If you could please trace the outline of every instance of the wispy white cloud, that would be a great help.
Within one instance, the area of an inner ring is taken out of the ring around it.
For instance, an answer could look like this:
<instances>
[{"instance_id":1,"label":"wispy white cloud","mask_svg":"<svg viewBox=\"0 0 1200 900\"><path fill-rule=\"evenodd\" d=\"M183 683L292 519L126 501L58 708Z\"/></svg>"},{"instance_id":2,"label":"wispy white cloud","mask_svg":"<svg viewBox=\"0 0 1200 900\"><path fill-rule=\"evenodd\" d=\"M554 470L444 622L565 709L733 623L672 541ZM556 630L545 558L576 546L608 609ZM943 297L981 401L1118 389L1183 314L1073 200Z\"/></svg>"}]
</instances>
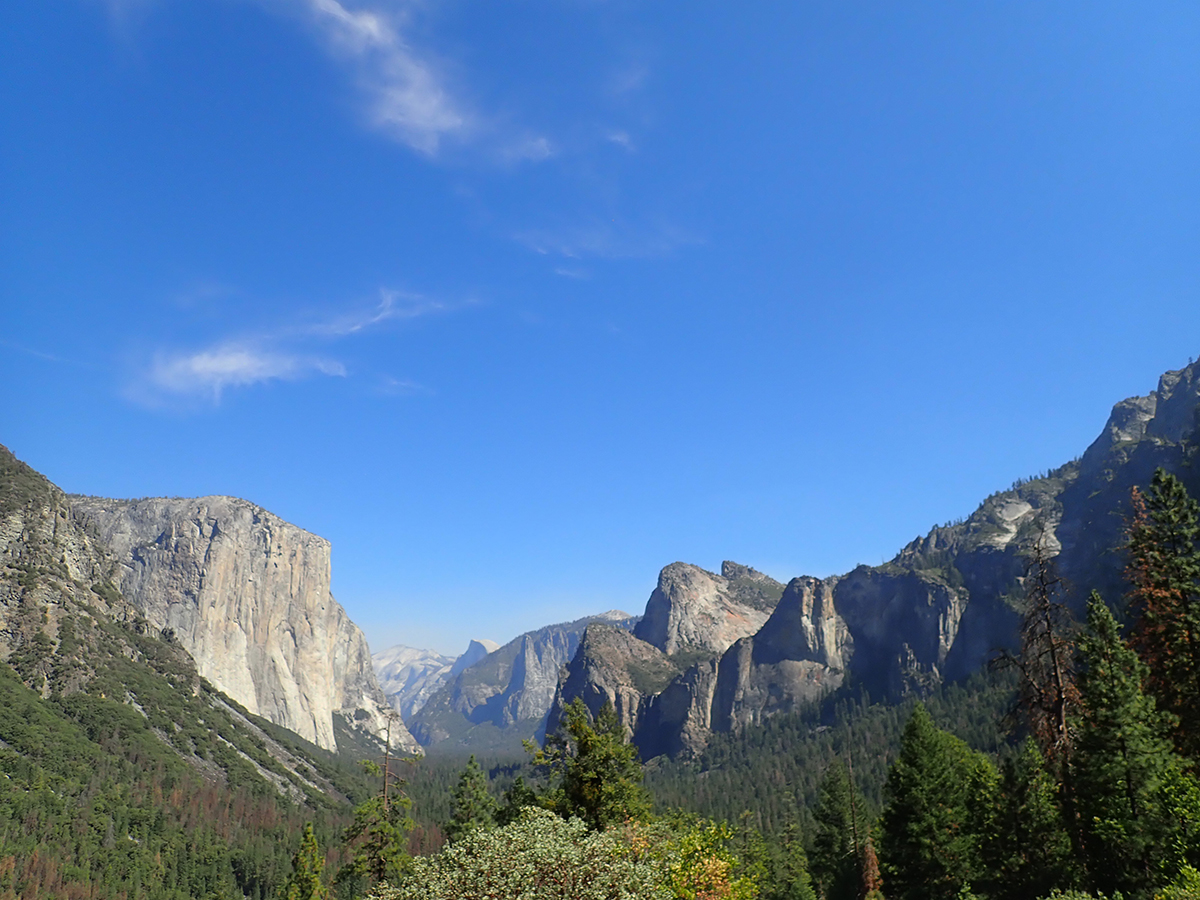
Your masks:
<instances>
[{"instance_id":1,"label":"wispy white cloud","mask_svg":"<svg viewBox=\"0 0 1200 900\"><path fill-rule=\"evenodd\" d=\"M610 94L616 96L625 95L641 89L648 79L650 72L649 67L642 61L630 61L612 72L607 81L607 89Z\"/></svg>"},{"instance_id":2,"label":"wispy white cloud","mask_svg":"<svg viewBox=\"0 0 1200 900\"><path fill-rule=\"evenodd\" d=\"M557 148L545 137L528 135L500 147L499 155L502 161L510 163L526 161L540 162L550 158L556 154Z\"/></svg>"},{"instance_id":3,"label":"wispy white cloud","mask_svg":"<svg viewBox=\"0 0 1200 900\"><path fill-rule=\"evenodd\" d=\"M444 140L450 137L464 138L474 127L474 119L461 101L453 96L431 60L418 54L404 38L399 25L402 17L382 8L358 4L352 6L336 0L292 0L303 4L309 17L332 51L355 66L358 81L368 100L368 115L372 124L417 151L431 157L437 154Z\"/></svg>"},{"instance_id":4,"label":"wispy white cloud","mask_svg":"<svg viewBox=\"0 0 1200 900\"><path fill-rule=\"evenodd\" d=\"M33 348L5 340L0 340L0 347L26 355L47 362L56 363L74 363L59 356Z\"/></svg>"},{"instance_id":5,"label":"wispy white cloud","mask_svg":"<svg viewBox=\"0 0 1200 900\"><path fill-rule=\"evenodd\" d=\"M620 130L614 130L606 134L606 138L609 142L617 145L630 152L634 152L636 149L630 135L626 131Z\"/></svg>"},{"instance_id":6,"label":"wispy white cloud","mask_svg":"<svg viewBox=\"0 0 1200 900\"><path fill-rule=\"evenodd\" d=\"M380 291L381 297L379 304L371 309L338 316L304 329L308 333L319 336L338 337L354 334L389 320L415 319L423 316L448 310L449 304L412 293L385 289Z\"/></svg>"},{"instance_id":7,"label":"wispy white cloud","mask_svg":"<svg viewBox=\"0 0 1200 900\"><path fill-rule=\"evenodd\" d=\"M702 242L699 237L680 228L668 225L654 225L636 226L613 221L596 220L587 224L553 228L533 229L514 233L514 239L539 254L560 256L572 259L601 258L605 259L646 258L665 256L682 246Z\"/></svg>"},{"instance_id":8,"label":"wispy white cloud","mask_svg":"<svg viewBox=\"0 0 1200 900\"><path fill-rule=\"evenodd\" d=\"M156 354L147 373L142 398L149 400L162 400L170 396L218 401L227 388L245 386L279 380L292 381L314 374L345 377L345 366L334 360L270 349L248 343L227 343L197 351Z\"/></svg>"},{"instance_id":9,"label":"wispy white cloud","mask_svg":"<svg viewBox=\"0 0 1200 900\"><path fill-rule=\"evenodd\" d=\"M431 389L412 380L398 378L388 375L382 375L378 381L378 392L385 395L394 396L405 396L428 395L434 393Z\"/></svg>"},{"instance_id":10,"label":"wispy white cloud","mask_svg":"<svg viewBox=\"0 0 1200 900\"><path fill-rule=\"evenodd\" d=\"M377 305L321 319L315 323L286 325L217 341L205 347L161 349L137 368L125 392L128 399L152 407L219 403L228 390L279 381L296 381L319 376L348 377L347 365L319 349L323 346L355 336L393 320L410 320L467 305L449 303L402 291L382 289ZM378 390L385 394L414 394L428 391L416 383L389 376L379 376Z\"/></svg>"},{"instance_id":11,"label":"wispy white cloud","mask_svg":"<svg viewBox=\"0 0 1200 900\"><path fill-rule=\"evenodd\" d=\"M554 270L555 274L565 277L578 280L584 280L590 277L590 273L585 269L576 267L558 266Z\"/></svg>"}]
</instances>

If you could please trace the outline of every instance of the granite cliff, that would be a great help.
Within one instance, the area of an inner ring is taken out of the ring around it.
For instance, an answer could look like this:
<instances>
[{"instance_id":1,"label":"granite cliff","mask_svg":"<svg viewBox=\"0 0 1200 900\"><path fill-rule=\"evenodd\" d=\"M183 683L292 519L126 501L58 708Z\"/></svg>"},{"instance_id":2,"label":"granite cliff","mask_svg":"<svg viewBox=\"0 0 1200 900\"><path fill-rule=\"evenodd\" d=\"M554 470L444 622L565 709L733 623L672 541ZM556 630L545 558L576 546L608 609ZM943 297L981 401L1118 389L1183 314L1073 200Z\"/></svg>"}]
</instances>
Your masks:
<instances>
[{"instance_id":1,"label":"granite cliff","mask_svg":"<svg viewBox=\"0 0 1200 900\"><path fill-rule=\"evenodd\" d=\"M330 544L247 501L228 497L124 501L90 497L70 497L71 513L83 521L115 560L111 582L156 630L171 635L194 658L199 674L251 712L287 728L323 748L336 749L335 716L346 726L381 736L385 732L388 705L375 676L365 638L330 592ZM409 750L417 745L399 722L392 729L393 742Z\"/></svg>"},{"instance_id":2,"label":"granite cliff","mask_svg":"<svg viewBox=\"0 0 1200 900\"><path fill-rule=\"evenodd\" d=\"M755 632L765 623L782 594L783 586L767 576L748 567L725 561L720 576L684 562L677 562L666 567L660 572L658 583L647 602L645 614L634 630L634 635L669 655L682 651L719 654L739 639Z\"/></svg>"},{"instance_id":3,"label":"granite cliff","mask_svg":"<svg viewBox=\"0 0 1200 900\"><path fill-rule=\"evenodd\" d=\"M1115 602L1123 594L1121 546L1132 486L1146 484L1159 465L1181 478L1193 496L1200 496L1200 468L1194 465L1200 442L1200 362L1162 376L1154 393L1117 402L1101 434L1079 459L991 495L965 520L934 528L881 566L860 566L840 577L793 579L772 612L765 605L744 613L745 602L731 605L725 578L742 570L727 563L721 577L679 564L666 567L635 634L670 659L691 659L667 684L639 692L635 678L620 675L648 653L611 640L584 640L589 650L564 671L555 709L579 695L595 710L606 699L613 701L644 757L692 752L704 746L710 732L738 729L819 698L851 678L876 697L898 697L965 676L979 669L998 649L1014 645L1018 618L1013 603L1021 594L1027 555L1036 542L1049 549L1071 588L1069 599L1078 606L1093 587ZM738 626L755 622L755 614L764 619L753 630L735 637Z\"/></svg>"},{"instance_id":4,"label":"granite cliff","mask_svg":"<svg viewBox=\"0 0 1200 900\"><path fill-rule=\"evenodd\" d=\"M479 661L500 646L494 642L486 639L470 641L468 649L456 659L432 651L397 645L372 656L372 662L381 686L390 703L406 721L418 712L430 696L465 669Z\"/></svg>"},{"instance_id":5,"label":"granite cliff","mask_svg":"<svg viewBox=\"0 0 1200 900\"><path fill-rule=\"evenodd\" d=\"M167 754L155 758L167 769L181 761L196 770L207 784L237 785L239 792L259 783L296 802L321 804L346 801L322 773L309 745L264 723L198 673L194 660L169 628L159 628L117 588L122 563L91 520L67 495L0 445L0 661L8 714L33 716L37 725L6 732L5 752L39 760L26 769L18 766L13 773L41 771L48 735L75 742L84 733L99 754L137 753L143 760L157 752L149 745L160 741Z\"/></svg>"},{"instance_id":6,"label":"granite cliff","mask_svg":"<svg viewBox=\"0 0 1200 900\"><path fill-rule=\"evenodd\" d=\"M677 751L681 741L690 745L697 739L681 735L709 729L718 658L726 650L758 632L778 611L785 586L749 567L726 560L719 575L688 563L676 562L664 568L647 603L645 615L629 635L600 624L589 625L578 652L561 674L545 727L555 729L565 705L580 696L594 714L611 701L627 731L645 755Z\"/></svg>"},{"instance_id":7,"label":"granite cliff","mask_svg":"<svg viewBox=\"0 0 1200 900\"><path fill-rule=\"evenodd\" d=\"M464 669L430 697L408 724L418 741L427 748L442 744L483 749L518 749L521 741L540 732L555 695L560 668L575 655L585 628L594 621L629 628L638 620L624 612L611 611L600 615L549 626L523 634Z\"/></svg>"}]
</instances>

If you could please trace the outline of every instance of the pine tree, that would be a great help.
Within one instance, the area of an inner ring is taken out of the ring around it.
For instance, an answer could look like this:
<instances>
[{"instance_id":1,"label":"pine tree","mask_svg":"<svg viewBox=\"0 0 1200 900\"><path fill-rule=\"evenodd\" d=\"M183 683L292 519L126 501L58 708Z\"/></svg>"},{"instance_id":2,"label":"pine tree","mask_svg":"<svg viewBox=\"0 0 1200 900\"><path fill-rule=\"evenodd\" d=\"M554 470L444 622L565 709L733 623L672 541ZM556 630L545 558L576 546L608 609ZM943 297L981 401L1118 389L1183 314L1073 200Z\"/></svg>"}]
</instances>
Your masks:
<instances>
[{"instance_id":1,"label":"pine tree","mask_svg":"<svg viewBox=\"0 0 1200 900\"><path fill-rule=\"evenodd\" d=\"M856 900L859 892L859 852L860 848L859 831L866 824L857 822L856 806L859 811L864 805L860 798L852 798L852 789L846 768L839 760L828 767L821 785L818 804L814 814L816 825L810 862L811 873L820 896L828 900Z\"/></svg>"},{"instance_id":2,"label":"pine tree","mask_svg":"<svg viewBox=\"0 0 1200 900\"><path fill-rule=\"evenodd\" d=\"M592 726L587 708L581 698L576 698L565 710L562 724L555 734L548 736L544 748L535 752L534 765L548 768L557 775L558 783L545 798L561 816L578 816L594 830L631 819L642 819L648 814L650 806L649 795L642 783L643 773L636 749L626 741L623 729L610 702L606 702Z\"/></svg>"},{"instance_id":3,"label":"pine tree","mask_svg":"<svg viewBox=\"0 0 1200 900\"><path fill-rule=\"evenodd\" d=\"M504 794L503 801L497 810L495 816L496 823L502 827L518 820L523 809L541 806L538 795L525 781L523 776L517 776L513 783Z\"/></svg>"},{"instance_id":4,"label":"pine tree","mask_svg":"<svg viewBox=\"0 0 1200 900\"><path fill-rule=\"evenodd\" d=\"M1131 584L1131 611L1137 619L1131 642L1150 669L1146 685L1162 707L1178 718L1173 738L1178 751L1195 762L1200 760L1200 550L1196 547L1200 534L1200 508L1176 477L1159 467L1145 496L1135 488L1132 495L1133 517L1128 530L1128 577Z\"/></svg>"},{"instance_id":5,"label":"pine tree","mask_svg":"<svg viewBox=\"0 0 1200 900\"><path fill-rule=\"evenodd\" d=\"M1055 889L1061 890L1076 886L1077 876L1072 845L1059 804L1059 789L1036 742L1029 737L1017 757L1008 759L1003 766L994 817L983 848L988 877L985 893L994 900L1022 900L1026 898L1047 896Z\"/></svg>"},{"instance_id":6,"label":"pine tree","mask_svg":"<svg viewBox=\"0 0 1200 900\"><path fill-rule=\"evenodd\" d=\"M872 837L868 835L864 844L861 856L860 883L858 900L883 900L882 888L883 884L880 868Z\"/></svg>"},{"instance_id":7,"label":"pine tree","mask_svg":"<svg viewBox=\"0 0 1200 900\"><path fill-rule=\"evenodd\" d=\"M1162 803L1162 788L1171 770L1180 766L1167 736L1173 722L1140 687L1147 674L1146 665L1125 644L1112 613L1095 591L1088 601L1088 627L1079 644L1086 667L1079 680L1083 706L1074 760L1077 800L1086 866L1093 890L1144 895L1155 882L1165 852L1172 845L1173 829Z\"/></svg>"},{"instance_id":8,"label":"pine tree","mask_svg":"<svg viewBox=\"0 0 1200 900\"><path fill-rule=\"evenodd\" d=\"M882 832L881 861L888 900L954 900L984 875L981 853L989 810L994 802L997 774L989 761L958 739L936 728L922 703L917 705L903 733L900 755L888 773L885 789L886 806L881 819Z\"/></svg>"},{"instance_id":9,"label":"pine tree","mask_svg":"<svg viewBox=\"0 0 1200 900\"><path fill-rule=\"evenodd\" d=\"M383 767L369 761L362 764L370 773L382 777L381 791L355 808L352 823L343 831L343 841L351 851L351 858L338 873L337 880L339 884L351 884L365 880L374 883L395 880L402 876L410 861L407 849L407 838L414 824L408 813L412 801L399 789L405 782L390 769L392 761L389 750Z\"/></svg>"},{"instance_id":10,"label":"pine tree","mask_svg":"<svg viewBox=\"0 0 1200 900\"><path fill-rule=\"evenodd\" d=\"M799 826L792 821L784 829L777 842L772 845L767 853L768 859L766 876L762 880L763 887L759 894L764 900L817 900L809 871L809 862L803 846L802 836Z\"/></svg>"},{"instance_id":11,"label":"pine tree","mask_svg":"<svg viewBox=\"0 0 1200 900\"><path fill-rule=\"evenodd\" d=\"M329 895L322 878L324 859L319 850L311 824L306 824L299 849L293 860L293 868L289 877L280 888L277 894L278 900L327 900Z\"/></svg>"},{"instance_id":12,"label":"pine tree","mask_svg":"<svg viewBox=\"0 0 1200 900\"><path fill-rule=\"evenodd\" d=\"M1035 544L1026 567L1024 583L1025 589L1019 650L1016 656L1005 654L998 660L999 666L1016 668L1019 678L1017 709L1052 769L1061 773L1070 758L1071 734L1068 723L1078 701L1074 660L1077 625L1068 608L1060 600L1063 588L1043 534Z\"/></svg>"},{"instance_id":13,"label":"pine tree","mask_svg":"<svg viewBox=\"0 0 1200 900\"><path fill-rule=\"evenodd\" d=\"M487 828L495 825L497 804L488 790L486 779L476 760L475 755L471 755L467 765L461 774L458 783L453 792L453 804L452 817L446 828L446 834L450 841L454 841L477 828Z\"/></svg>"}]
</instances>

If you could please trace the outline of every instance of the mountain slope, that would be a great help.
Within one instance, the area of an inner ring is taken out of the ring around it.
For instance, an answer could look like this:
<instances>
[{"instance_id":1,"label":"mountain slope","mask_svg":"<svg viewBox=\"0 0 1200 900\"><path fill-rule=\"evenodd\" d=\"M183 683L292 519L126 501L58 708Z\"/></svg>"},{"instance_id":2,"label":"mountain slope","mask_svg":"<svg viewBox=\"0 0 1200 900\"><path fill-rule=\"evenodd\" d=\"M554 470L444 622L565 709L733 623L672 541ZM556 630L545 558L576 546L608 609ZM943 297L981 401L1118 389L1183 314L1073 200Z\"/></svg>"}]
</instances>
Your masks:
<instances>
[{"instance_id":1,"label":"mountain slope","mask_svg":"<svg viewBox=\"0 0 1200 900\"><path fill-rule=\"evenodd\" d=\"M455 659L432 651L397 645L372 656L372 663L383 690L392 706L399 711L405 721L411 719L435 692L465 669L481 660L500 646L496 643L485 639L472 639L465 652Z\"/></svg>"},{"instance_id":2,"label":"mountain slope","mask_svg":"<svg viewBox=\"0 0 1200 900\"><path fill-rule=\"evenodd\" d=\"M1080 459L987 497L967 519L930 530L881 566L860 566L839 578L795 578L769 620L754 634L730 643L716 663L700 660L655 695L640 701L634 737L645 756L699 752L712 732L734 731L774 715L797 710L851 678L875 697L903 698L976 673L998 649L1014 645L1018 618L1013 601L1020 596L1027 555L1036 542L1050 550L1069 585L1069 599L1078 606L1093 587L1116 603L1122 594L1123 544L1131 487L1146 484L1159 465L1179 476L1194 495L1200 495L1200 468L1194 465L1200 441L1200 362L1162 376L1154 393L1117 402L1102 432ZM664 649L698 645L714 650L721 641L690 635L712 632L714 622L727 621L711 587L703 601L696 577L680 578L669 568L637 633ZM601 664L593 678L577 670L560 703L577 696L594 697L610 666ZM690 602L670 605L673 595Z\"/></svg>"},{"instance_id":3,"label":"mountain slope","mask_svg":"<svg viewBox=\"0 0 1200 900\"><path fill-rule=\"evenodd\" d=\"M387 702L376 680L365 638L330 592L330 543L244 500L226 497L124 501L90 497L71 497L72 513L83 518L119 563L111 575L115 587L160 631L170 630L195 660L201 675L250 710L326 749L336 749L334 716L377 735L385 730ZM417 746L400 724L396 743L411 750Z\"/></svg>"},{"instance_id":4,"label":"mountain slope","mask_svg":"<svg viewBox=\"0 0 1200 900\"><path fill-rule=\"evenodd\" d=\"M433 651L413 648L402 645L396 645L372 655L372 664L385 695L394 708L407 720L421 707L432 693L443 684L448 677L455 660Z\"/></svg>"},{"instance_id":5,"label":"mountain slope","mask_svg":"<svg viewBox=\"0 0 1200 900\"><path fill-rule=\"evenodd\" d=\"M160 632L111 582L119 564L65 494L0 448L0 774L0 895L25 897L125 895L146 897L269 896L289 867L295 841L305 821L314 821L324 840L331 841L349 809L346 787L355 782L318 749L254 716L201 677L191 657L170 632Z\"/></svg>"},{"instance_id":6,"label":"mountain slope","mask_svg":"<svg viewBox=\"0 0 1200 900\"><path fill-rule=\"evenodd\" d=\"M600 615L548 626L521 635L465 669L433 695L410 722L411 731L424 746L468 747L483 749L519 748L521 739L533 737L542 727L555 695L560 669L574 656L585 628L592 622L602 622L627 628L637 621L624 612L611 611Z\"/></svg>"}]
</instances>

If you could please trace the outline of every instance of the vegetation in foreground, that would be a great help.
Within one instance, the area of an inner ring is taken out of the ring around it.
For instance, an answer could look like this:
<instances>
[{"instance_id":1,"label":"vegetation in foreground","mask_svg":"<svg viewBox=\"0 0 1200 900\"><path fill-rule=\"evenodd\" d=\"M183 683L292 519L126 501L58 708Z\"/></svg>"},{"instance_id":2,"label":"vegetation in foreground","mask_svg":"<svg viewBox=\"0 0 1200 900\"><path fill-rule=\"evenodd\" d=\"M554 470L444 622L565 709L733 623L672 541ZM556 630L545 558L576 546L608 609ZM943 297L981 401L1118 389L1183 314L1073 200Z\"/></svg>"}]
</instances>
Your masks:
<instances>
[{"instance_id":1,"label":"vegetation in foreground","mask_svg":"<svg viewBox=\"0 0 1200 900\"><path fill-rule=\"evenodd\" d=\"M651 817L639 768L610 707L592 723L580 701L569 710L562 730L535 753L533 765L551 776L539 790L516 782L499 808L489 802L480 771L472 760L460 778L450 845L438 853L408 863L395 881L375 884L371 898L530 897L607 896L700 898L730 897L926 900L1027 900L1046 897L1136 898L1140 900L1200 897L1200 737L1200 509L1175 478L1159 469L1146 495L1135 492L1128 537L1129 637L1103 599L1093 591L1082 626L1066 610L1050 558L1038 548L1029 563L1020 649L997 662L1016 674L1017 702L1008 721L1025 733L1024 741L995 756L983 753L936 725L924 704L914 705L883 784L880 815L859 792L849 766L828 765L804 836L794 822L765 838L743 816L737 829L701 818Z\"/></svg>"},{"instance_id":2,"label":"vegetation in foreground","mask_svg":"<svg viewBox=\"0 0 1200 900\"><path fill-rule=\"evenodd\" d=\"M1022 644L998 679L945 689L919 703L888 707L843 698L739 735L718 737L700 761L651 766L657 804L611 707L592 720L579 702L521 772L486 770L470 758L453 788L419 768L406 790L387 759L368 792L334 762L309 755L309 767L339 789L322 794L295 780L301 802L286 801L247 759L269 767L267 757L232 726L217 741L204 729L162 728L191 720L179 710L162 723L109 695L118 686L186 663L148 638L105 632L116 648L83 692L62 693L35 642L0 669L0 897L405 899L412 898L761 898L767 900L1126 898L1130 900L1200 899L1200 511L1178 481L1160 470L1144 495L1136 492L1128 535L1128 630L1100 596L1092 594L1083 624L1064 608L1051 560L1035 552L1027 576ZM210 761L223 775L206 781L184 757ZM28 689L31 672L51 688L48 698ZM446 817L431 824L427 810L437 807ZM85 635L93 655L105 642ZM144 668L119 672L124 659ZM1017 701L1004 717L1004 697Z\"/></svg>"}]
</instances>

